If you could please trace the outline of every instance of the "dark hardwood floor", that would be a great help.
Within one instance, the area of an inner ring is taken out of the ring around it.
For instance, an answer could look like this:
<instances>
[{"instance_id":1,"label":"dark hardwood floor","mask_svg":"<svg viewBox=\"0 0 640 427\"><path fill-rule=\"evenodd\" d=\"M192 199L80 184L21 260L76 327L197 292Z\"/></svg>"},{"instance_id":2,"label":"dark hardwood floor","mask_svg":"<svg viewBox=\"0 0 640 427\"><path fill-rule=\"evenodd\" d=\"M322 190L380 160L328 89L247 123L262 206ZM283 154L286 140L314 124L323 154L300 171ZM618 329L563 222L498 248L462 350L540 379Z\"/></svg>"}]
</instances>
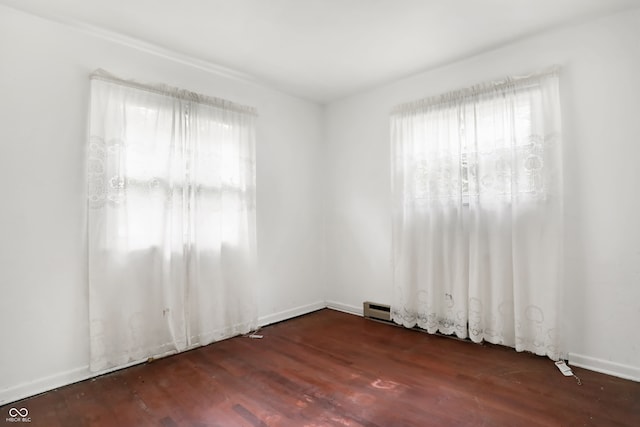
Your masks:
<instances>
[{"instance_id":1,"label":"dark hardwood floor","mask_svg":"<svg viewBox=\"0 0 640 427\"><path fill-rule=\"evenodd\" d=\"M58 427L90 426L382 426L640 426L640 384L581 369L573 368L584 384L578 386L574 378L562 376L551 360L498 346L479 345L405 329L326 309L261 329L264 339L239 337L65 387L0 408L3 420L10 408L28 408L32 426Z\"/></svg>"}]
</instances>

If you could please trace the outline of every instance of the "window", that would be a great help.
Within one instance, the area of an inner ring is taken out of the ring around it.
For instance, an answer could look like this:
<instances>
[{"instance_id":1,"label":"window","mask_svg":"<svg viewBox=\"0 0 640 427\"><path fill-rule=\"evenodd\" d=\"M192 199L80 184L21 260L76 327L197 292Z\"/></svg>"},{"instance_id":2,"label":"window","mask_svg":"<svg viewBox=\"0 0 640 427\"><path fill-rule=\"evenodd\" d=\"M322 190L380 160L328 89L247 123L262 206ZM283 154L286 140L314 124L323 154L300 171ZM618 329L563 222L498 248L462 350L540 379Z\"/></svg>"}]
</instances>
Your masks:
<instances>
[{"instance_id":1,"label":"window","mask_svg":"<svg viewBox=\"0 0 640 427\"><path fill-rule=\"evenodd\" d=\"M403 134L404 144L400 168L410 169L408 188L415 203L425 205L432 201L460 200L466 205L480 197L509 199L517 194L542 197L546 190L540 173L544 162L544 135L534 132L541 117L533 113L541 101L540 87L530 86L519 90L507 98L502 94L490 93L472 97L463 97L456 102L443 102L421 108L411 114L399 115L394 119L395 132Z\"/></svg>"},{"instance_id":2,"label":"window","mask_svg":"<svg viewBox=\"0 0 640 427\"><path fill-rule=\"evenodd\" d=\"M222 243L232 245L237 243L239 235L238 213L252 206L254 165L252 158L253 153L241 142L252 134L248 120L238 120L241 115L221 111L219 107L171 98L155 93L129 89L129 94L105 107L104 116L110 127L106 138L93 134L91 146L91 161L100 173L92 174L90 202L94 207L107 203L113 208L117 207L118 225L108 239L117 239L116 246L124 250L140 250L161 246L169 233L174 235L180 228L184 239L198 239L200 248L214 250ZM180 224L176 218L176 210L182 210Z\"/></svg>"},{"instance_id":3,"label":"window","mask_svg":"<svg viewBox=\"0 0 640 427\"><path fill-rule=\"evenodd\" d=\"M183 209L190 209L189 205L198 202L201 208L209 211L209 220L198 223L199 236L213 236L219 231L219 238L200 239L202 246L213 250L213 244L219 240L226 244L235 244L238 225L234 214L239 208L228 209L229 214L222 214L220 204L223 198L226 204L236 203L242 197L241 176L242 162L237 161L240 155L238 145L234 138L234 126L241 126L223 122L220 117L199 119L197 135L205 141L201 143L194 141L191 128L193 124L188 109L183 105L182 117L185 122L182 132L188 139L188 143L181 145L175 140L173 122L157 122L158 111L149 106L131 105L124 110L127 126L123 131L122 143L115 145L112 149L122 149L125 144L123 176L110 177L109 186L122 192L125 188L128 193L127 208L122 214L126 216L127 227L119 228L120 244L129 249L143 249L157 246L156 232L163 229L166 218L166 203L184 203ZM191 227L185 226L182 232L189 233Z\"/></svg>"}]
</instances>

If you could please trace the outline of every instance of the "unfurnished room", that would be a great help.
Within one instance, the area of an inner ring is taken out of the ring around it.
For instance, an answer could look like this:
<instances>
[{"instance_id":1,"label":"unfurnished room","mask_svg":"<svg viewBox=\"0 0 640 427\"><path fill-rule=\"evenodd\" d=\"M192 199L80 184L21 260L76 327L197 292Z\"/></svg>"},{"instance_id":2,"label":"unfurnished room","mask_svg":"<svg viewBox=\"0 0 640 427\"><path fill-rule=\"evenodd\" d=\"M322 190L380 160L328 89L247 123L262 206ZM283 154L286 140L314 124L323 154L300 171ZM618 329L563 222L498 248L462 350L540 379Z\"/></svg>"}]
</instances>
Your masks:
<instances>
[{"instance_id":1,"label":"unfurnished room","mask_svg":"<svg viewBox=\"0 0 640 427\"><path fill-rule=\"evenodd\" d=\"M627 0L0 0L0 426L189 426L640 426L640 1Z\"/></svg>"}]
</instances>

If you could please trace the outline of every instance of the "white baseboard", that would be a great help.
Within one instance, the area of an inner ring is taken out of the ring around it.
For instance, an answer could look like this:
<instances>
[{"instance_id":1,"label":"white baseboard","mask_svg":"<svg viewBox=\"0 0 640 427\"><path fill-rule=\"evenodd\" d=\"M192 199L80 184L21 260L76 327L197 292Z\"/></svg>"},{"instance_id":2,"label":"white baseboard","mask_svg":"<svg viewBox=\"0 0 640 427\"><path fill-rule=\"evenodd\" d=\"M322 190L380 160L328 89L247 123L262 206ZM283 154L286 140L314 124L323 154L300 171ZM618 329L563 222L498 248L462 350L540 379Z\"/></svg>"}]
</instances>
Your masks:
<instances>
[{"instance_id":1,"label":"white baseboard","mask_svg":"<svg viewBox=\"0 0 640 427\"><path fill-rule=\"evenodd\" d=\"M87 379L95 375L89 371L89 366L82 367L70 370L11 387L7 389L0 390L0 405L3 405L48 391L67 385Z\"/></svg>"},{"instance_id":2,"label":"white baseboard","mask_svg":"<svg viewBox=\"0 0 640 427\"><path fill-rule=\"evenodd\" d=\"M258 325L262 327L270 324L290 319L295 317L313 312L327 307L325 301L319 301L317 302L301 306L275 313L264 316L258 317Z\"/></svg>"},{"instance_id":3,"label":"white baseboard","mask_svg":"<svg viewBox=\"0 0 640 427\"><path fill-rule=\"evenodd\" d=\"M640 367L636 367L605 360L588 356L581 355L573 353L569 353L569 364L575 366L613 376L621 378L640 382Z\"/></svg>"},{"instance_id":4,"label":"white baseboard","mask_svg":"<svg viewBox=\"0 0 640 427\"><path fill-rule=\"evenodd\" d=\"M347 304L340 303L335 301L326 301L326 307L334 310L341 311L347 313L356 315L363 316L363 306L355 306Z\"/></svg>"},{"instance_id":5,"label":"white baseboard","mask_svg":"<svg viewBox=\"0 0 640 427\"><path fill-rule=\"evenodd\" d=\"M141 361L106 371L96 373L90 372L88 366L84 366L46 377L30 382L21 384L0 391L0 406L13 402L70 384L88 379L119 369L142 362ZM640 381L640 367L636 367L578 354L569 353L569 364L575 366L629 380ZM319 301L316 302L260 317L257 322L262 326L282 321L325 308L360 316L364 315L362 307L345 304L334 301Z\"/></svg>"},{"instance_id":6,"label":"white baseboard","mask_svg":"<svg viewBox=\"0 0 640 427\"><path fill-rule=\"evenodd\" d=\"M30 397L68 385L82 381L114 371L126 368L146 361L146 359L114 368L98 372L91 372L88 365L49 376L30 382L20 384L6 389L0 390L0 405L4 405ZM265 316L260 317L258 320L260 326L264 326L272 323L282 321L328 307L324 301L319 301L314 303L301 306Z\"/></svg>"},{"instance_id":7,"label":"white baseboard","mask_svg":"<svg viewBox=\"0 0 640 427\"><path fill-rule=\"evenodd\" d=\"M21 384L4 390L0 390L0 405L3 405L30 397L78 382L84 381L89 379L147 362L147 358L135 361L119 366L110 368L95 372L90 371L88 365L26 383ZM162 355L155 357L156 359L176 354L173 350Z\"/></svg>"}]
</instances>

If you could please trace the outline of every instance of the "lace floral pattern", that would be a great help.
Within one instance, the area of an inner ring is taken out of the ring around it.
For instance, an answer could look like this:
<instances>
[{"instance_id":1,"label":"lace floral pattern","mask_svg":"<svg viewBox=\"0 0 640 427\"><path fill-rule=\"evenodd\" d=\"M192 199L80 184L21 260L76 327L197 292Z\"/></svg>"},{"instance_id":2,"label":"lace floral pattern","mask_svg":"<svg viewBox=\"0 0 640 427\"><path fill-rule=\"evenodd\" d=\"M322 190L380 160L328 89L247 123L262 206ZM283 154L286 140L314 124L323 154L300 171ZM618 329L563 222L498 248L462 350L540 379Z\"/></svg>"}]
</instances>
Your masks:
<instances>
[{"instance_id":1,"label":"lace floral pattern","mask_svg":"<svg viewBox=\"0 0 640 427\"><path fill-rule=\"evenodd\" d=\"M527 306L515 317L512 311L511 303L505 301L501 302L496 313L486 323L483 319L484 313L481 299L471 297L463 308L451 304L451 299L445 296L445 304L447 308L444 312L435 310L433 306L423 306L415 310L410 310L406 307L393 307L391 313L393 321L408 327L416 326L430 333L441 333L445 335L455 335L459 338L466 339L479 343L485 341L495 344L505 345L519 349L524 349L533 353L549 355L553 358L564 358L567 354L562 354L556 345L557 337L557 328L546 325L542 308L533 305Z\"/></svg>"},{"instance_id":2,"label":"lace floral pattern","mask_svg":"<svg viewBox=\"0 0 640 427\"><path fill-rule=\"evenodd\" d=\"M560 314L558 310L562 286L562 178L560 112L558 90L558 69L546 73L484 85L397 107L391 118L392 153L393 243L394 298L392 306L392 319L408 327L417 326L433 333L453 334L476 342L487 341L557 358L563 357L563 342L558 327Z\"/></svg>"},{"instance_id":3,"label":"lace floral pattern","mask_svg":"<svg viewBox=\"0 0 640 427\"><path fill-rule=\"evenodd\" d=\"M126 181L122 176L109 174L108 158L112 156L119 157L119 150L123 143L119 140L112 140L107 144L103 138L94 134L90 139L88 153L88 194L89 208L98 209L103 207L108 203L115 205L121 204L125 199L124 194L126 190Z\"/></svg>"},{"instance_id":4,"label":"lace floral pattern","mask_svg":"<svg viewBox=\"0 0 640 427\"><path fill-rule=\"evenodd\" d=\"M502 148L486 151L469 151L459 154L446 154L438 153L428 158L416 156L412 161L411 178L413 182L410 188L414 193L409 200L419 205L425 205L432 201L442 201L461 198L465 201L483 196L507 199L520 195L533 199L544 199L547 193L548 182L545 182L545 171L544 146L553 143L557 135L546 136L530 135L530 143L512 148Z\"/></svg>"},{"instance_id":5,"label":"lace floral pattern","mask_svg":"<svg viewBox=\"0 0 640 427\"><path fill-rule=\"evenodd\" d=\"M103 71L92 75L90 137L87 150L90 348L90 370L98 371L184 350L249 331L257 325L257 308L254 272L256 247L255 210L255 110L223 100L161 85L150 86L116 78Z\"/></svg>"}]
</instances>

